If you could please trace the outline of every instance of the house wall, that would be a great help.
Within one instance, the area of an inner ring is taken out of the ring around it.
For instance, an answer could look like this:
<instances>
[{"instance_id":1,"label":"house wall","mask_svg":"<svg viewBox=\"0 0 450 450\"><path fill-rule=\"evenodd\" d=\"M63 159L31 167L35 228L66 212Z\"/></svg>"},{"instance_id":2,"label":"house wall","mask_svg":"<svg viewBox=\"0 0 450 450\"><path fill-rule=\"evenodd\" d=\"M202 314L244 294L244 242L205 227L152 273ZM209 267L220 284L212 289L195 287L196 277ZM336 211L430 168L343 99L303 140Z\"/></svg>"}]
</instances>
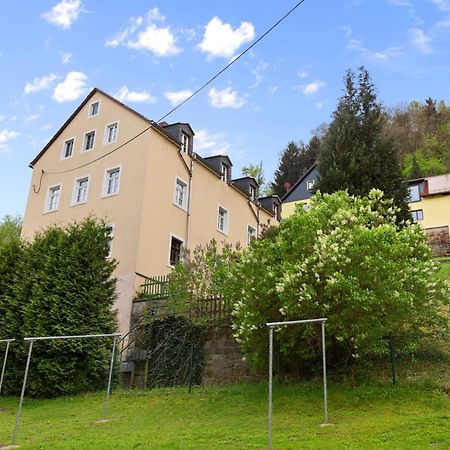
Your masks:
<instances>
[{"instance_id":1,"label":"house wall","mask_svg":"<svg viewBox=\"0 0 450 450\"><path fill-rule=\"evenodd\" d=\"M119 263L114 274L118 280L118 297L115 305L118 310L119 328L123 335L129 331L132 300L141 281L135 271L151 277L170 273L169 258L171 233L191 248L214 239L219 242L247 244L247 225L257 229L257 220L251 208L257 212L256 205L249 206L247 197L235 188L222 181L215 173L187 154L179 154L178 145L156 128L150 130L120 149L98 161L93 162L148 127L150 123L100 92L96 91L34 165L22 231L23 238L31 240L36 232L52 225L65 225L92 215L104 219L114 226L114 237L112 245L112 255ZM189 185L189 174L182 157L188 167L193 169L191 192L191 210L188 230L188 213L174 204L175 180L177 176ZM105 170L121 165L120 189L118 195L102 198ZM75 178L90 176L87 203L73 206L72 202ZM45 213L44 209L49 187L61 183L59 207L56 211ZM229 211L229 230L226 235L217 230L217 214L219 204ZM119 120L118 138L115 143L104 145L105 126ZM96 129L95 147L87 152L81 152L85 133ZM64 141L75 137L73 156L67 159L60 160ZM263 209L259 213L261 223L277 223L273 217ZM100 100L100 113L94 117L88 117L90 105ZM65 173L50 173L76 169ZM34 193L33 185L40 188ZM91 162L87 167L75 169ZM41 170L45 172L41 180Z\"/></svg>"},{"instance_id":2,"label":"house wall","mask_svg":"<svg viewBox=\"0 0 450 450\"><path fill-rule=\"evenodd\" d=\"M282 208L282 218L284 219L290 216L295 213L295 212L297 205L302 205L309 204L310 200L306 198L306 200L295 201L293 202L283 203Z\"/></svg>"},{"instance_id":3,"label":"house wall","mask_svg":"<svg viewBox=\"0 0 450 450\"><path fill-rule=\"evenodd\" d=\"M421 201L409 203L410 211L423 210L423 220L418 222L423 228L432 228L446 226L450 226L450 195L437 195L421 197Z\"/></svg>"},{"instance_id":4,"label":"house wall","mask_svg":"<svg viewBox=\"0 0 450 450\"><path fill-rule=\"evenodd\" d=\"M120 262L114 274L118 279L118 297L115 305L119 311L119 324L121 332L125 332L129 327L130 299L134 291L135 270L138 248L143 192L142 187L145 174L148 151L148 133L107 157L85 167L74 171L55 175L48 173L75 168L89 162L115 148L148 126L147 122L100 93L96 93L69 124L57 139L34 165L22 231L23 238L32 239L35 232L51 225L64 225L92 214L114 225L114 238L112 248L112 256ZM105 170L120 164L122 164L119 194L102 199L102 193ZM75 178L90 175L87 204L71 206ZM61 182L62 186L58 211L43 213L47 195L48 187ZM119 124L117 143L103 144L105 125L118 120ZM95 146L92 150L81 153L84 133L96 128ZM70 159L61 160L61 152L64 141L75 136L73 155ZM100 99L100 110L98 116L87 118L90 104ZM41 170L45 170L39 192L34 194L33 185L40 186Z\"/></svg>"},{"instance_id":5,"label":"house wall","mask_svg":"<svg viewBox=\"0 0 450 450\"><path fill-rule=\"evenodd\" d=\"M155 135L150 146L142 214L137 271L148 276L164 275L170 273L169 258L171 235L183 241L185 247L192 249L213 239L219 243L224 242L235 244L239 241L243 246L247 246L247 230L248 224L257 230L257 220L248 203L248 199L236 189L224 182L212 171L196 160L185 154L179 153L176 146ZM192 180L190 188L190 217L188 221L188 208L183 209L174 204L176 176L189 186L190 177L188 169L192 169ZM227 235L217 230L217 215L219 205L228 210L229 225ZM260 223L278 223L266 211L260 210Z\"/></svg>"}]
</instances>

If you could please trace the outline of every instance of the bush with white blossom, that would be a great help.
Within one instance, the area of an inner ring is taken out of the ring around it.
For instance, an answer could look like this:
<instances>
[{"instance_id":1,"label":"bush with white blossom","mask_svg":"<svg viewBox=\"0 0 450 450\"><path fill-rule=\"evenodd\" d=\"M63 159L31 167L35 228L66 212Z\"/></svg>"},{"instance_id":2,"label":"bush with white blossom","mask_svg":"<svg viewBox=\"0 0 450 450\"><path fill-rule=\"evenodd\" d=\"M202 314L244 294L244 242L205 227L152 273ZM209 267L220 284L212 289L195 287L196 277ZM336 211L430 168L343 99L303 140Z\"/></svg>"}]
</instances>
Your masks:
<instances>
[{"instance_id":1,"label":"bush with white blossom","mask_svg":"<svg viewBox=\"0 0 450 450\"><path fill-rule=\"evenodd\" d=\"M295 214L282 222L279 227L270 229L265 236L240 253L231 269L227 292L234 300L233 325L235 335L249 359L263 364L267 353L267 331L265 322L327 317L327 342L329 355L335 361L341 363L368 356L381 355L387 351L386 336L393 332L408 348L413 348L423 334L447 329L448 321L442 311L444 306L449 304L449 291L446 283L437 277L437 269L423 231L414 223L396 223L396 209L380 190L372 190L367 197L353 197L343 191L332 194L316 194L311 200L309 209L298 208ZM317 325L281 327L276 333L277 343L285 359L306 361L315 359L320 353L320 330Z\"/></svg>"}]
</instances>

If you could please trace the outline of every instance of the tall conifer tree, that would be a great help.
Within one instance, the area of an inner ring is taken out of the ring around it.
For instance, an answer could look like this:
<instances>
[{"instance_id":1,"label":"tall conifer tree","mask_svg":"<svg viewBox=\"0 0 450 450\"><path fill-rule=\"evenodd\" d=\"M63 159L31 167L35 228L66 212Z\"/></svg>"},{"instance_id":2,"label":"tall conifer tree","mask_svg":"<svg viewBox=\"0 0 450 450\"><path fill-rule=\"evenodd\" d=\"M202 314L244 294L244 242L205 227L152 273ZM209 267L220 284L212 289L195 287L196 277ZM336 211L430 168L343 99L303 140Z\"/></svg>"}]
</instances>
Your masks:
<instances>
[{"instance_id":1,"label":"tall conifer tree","mask_svg":"<svg viewBox=\"0 0 450 450\"><path fill-rule=\"evenodd\" d=\"M319 178L318 189L322 192L330 193L336 191L346 189L351 195L367 195L373 187L382 190L387 198L392 198L401 211L398 216L399 220L411 218L407 204L408 193L406 183L402 176L400 158L391 137L382 132L385 118L380 104L377 100L374 86L366 69L362 66L357 77L351 70L347 71L345 78L345 92L339 101L337 108L333 115L333 120L322 142L319 157Z\"/></svg>"}]
</instances>

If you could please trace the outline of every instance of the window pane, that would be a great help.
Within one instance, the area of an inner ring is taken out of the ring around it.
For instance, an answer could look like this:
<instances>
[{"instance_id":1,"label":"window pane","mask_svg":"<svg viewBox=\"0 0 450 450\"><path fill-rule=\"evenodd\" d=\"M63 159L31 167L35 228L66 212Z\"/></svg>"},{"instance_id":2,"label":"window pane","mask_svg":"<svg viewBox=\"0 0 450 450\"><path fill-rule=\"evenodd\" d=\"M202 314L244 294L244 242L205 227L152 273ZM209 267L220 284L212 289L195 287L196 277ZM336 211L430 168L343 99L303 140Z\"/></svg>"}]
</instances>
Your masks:
<instances>
[{"instance_id":1,"label":"window pane","mask_svg":"<svg viewBox=\"0 0 450 450\"><path fill-rule=\"evenodd\" d=\"M411 202L415 202L420 201L420 194L419 185L414 185L416 186L411 186L408 188L409 194L409 201Z\"/></svg>"},{"instance_id":2,"label":"window pane","mask_svg":"<svg viewBox=\"0 0 450 450\"><path fill-rule=\"evenodd\" d=\"M171 241L170 256L170 265L175 265L180 261L181 255L181 250L182 242L176 238L172 237Z\"/></svg>"}]
</instances>

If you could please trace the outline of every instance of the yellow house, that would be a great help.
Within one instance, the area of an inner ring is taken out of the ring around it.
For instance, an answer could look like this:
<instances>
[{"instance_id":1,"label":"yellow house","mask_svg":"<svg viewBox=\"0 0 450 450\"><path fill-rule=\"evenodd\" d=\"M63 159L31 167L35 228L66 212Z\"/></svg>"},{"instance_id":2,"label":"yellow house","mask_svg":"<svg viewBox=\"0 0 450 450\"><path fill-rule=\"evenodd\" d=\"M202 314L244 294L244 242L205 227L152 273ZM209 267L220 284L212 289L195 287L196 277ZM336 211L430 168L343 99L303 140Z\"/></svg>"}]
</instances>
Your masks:
<instances>
[{"instance_id":1,"label":"yellow house","mask_svg":"<svg viewBox=\"0 0 450 450\"><path fill-rule=\"evenodd\" d=\"M226 155L203 158L194 152L194 133L188 123L155 123L95 87L30 164L33 169L22 232L25 239L32 239L36 231L54 224L63 225L92 215L105 219L113 228L111 255L119 261L115 274L118 280L118 293L117 306L120 331L125 334L129 329L132 300L139 284L136 273L155 276L168 274L179 259L182 247L192 249L213 239L219 242L247 245L250 240L258 236L262 225L277 224L281 203L278 197L256 199L257 185L253 178L247 177L232 180L232 163Z\"/></svg>"},{"instance_id":2,"label":"yellow house","mask_svg":"<svg viewBox=\"0 0 450 450\"><path fill-rule=\"evenodd\" d=\"M450 254L450 239L449 235L450 221L450 174L443 174L409 181L409 188L410 200L409 205L413 220L419 223L425 230L428 236L429 243L437 253Z\"/></svg>"},{"instance_id":3,"label":"yellow house","mask_svg":"<svg viewBox=\"0 0 450 450\"><path fill-rule=\"evenodd\" d=\"M428 236L429 243L434 250L440 254L450 254L450 240L449 236L450 220L450 174L434 176L409 181L408 186L410 198L409 205L411 211L412 219L420 224L425 230ZM313 193L316 182L319 174L317 165L315 163L291 188L282 198L283 205L282 214L283 218L288 217L294 213L298 205L307 206Z\"/></svg>"},{"instance_id":4,"label":"yellow house","mask_svg":"<svg viewBox=\"0 0 450 450\"><path fill-rule=\"evenodd\" d=\"M282 217L286 218L294 213L298 205L307 208L311 197L313 194L318 178L318 169L317 164L313 164L306 172L288 191L281 199L283 204L282 211Z\"/></svg>"}]
</instances>

